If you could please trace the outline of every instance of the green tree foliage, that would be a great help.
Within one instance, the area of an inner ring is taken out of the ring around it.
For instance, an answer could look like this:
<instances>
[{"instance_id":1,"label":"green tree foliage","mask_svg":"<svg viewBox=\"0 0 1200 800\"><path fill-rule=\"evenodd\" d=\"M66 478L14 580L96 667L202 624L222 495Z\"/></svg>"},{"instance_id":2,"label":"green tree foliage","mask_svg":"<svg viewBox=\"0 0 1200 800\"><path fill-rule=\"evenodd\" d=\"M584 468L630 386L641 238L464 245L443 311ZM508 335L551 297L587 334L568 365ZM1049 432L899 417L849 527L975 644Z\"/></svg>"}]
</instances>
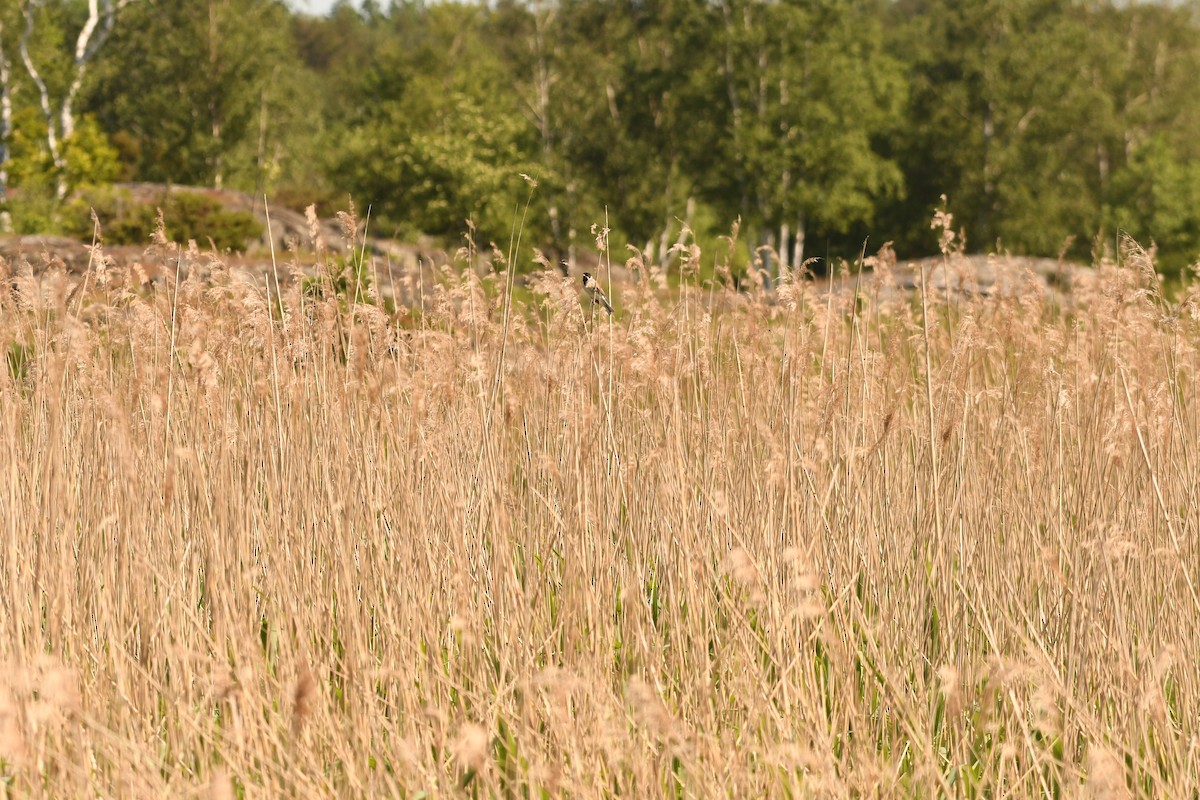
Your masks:
<instances>
[{"instance_id":1,"label":"green tree foliage","mask_svg":"<svg viewBox=\"0 0 1200 800\"><path fill-rule=\"evenodd\" d=\"M723 197L738 197L741 214L748 223L780 230L779 249L801 256L808 229L824 234L842 234L856 223L871 222L879 199L902 195L901 169L878 147L878 140L897 119L907 91L899 62L884 51L881 7L857 0L763 3L746 0L723 0L723 71L730 110L726 152L733 184L719 187ZM775 244L770 234L763 241Z\"/></svg>"},{"instance_id":2,"label":"green tree foliage","mask_svg":"<svg viewBox=\"0 0 1200 800\"><path fill-rule=\"evenodd\" d=\"M8 168L11 185L26 190L54 190L56 171L52 157L45 147L45 123L40 114L29 107L18 112L15 122ZM93 117L87 115L77 125L72 137L63 142L68 184L74 187L100 185L117 179L121 170L118 151Z\"/></svg>"},{"instance_id":3,"label":"green tree foliage","mask_svg":"<svg viewBox=\"0 0 1200 800\"><path fill-rule=\"evenodd\" d=\"M0 7L0 190L16 186L28 197L50 189L61 199L71 187L112 181L120 171L117 155L106 132L90 116L79 117L76 106L78 94L119 15L123 3L97 4L93 10L86 1L34 2L23 0Z\"/></svg>"},{"instance_id":4,"label":"green tree foliage","mask_svg":"<svg viewBox=\"0 0 1200 800\"><path fill-rule=\"evenodd\" d=\"M443 4L428 7L408 4L394 6L390 17L373 22L382 29L372 68L362 77L370 99L343 121L332 156L334 170L346 190L372 207L376 230L408 236L421 232L453 239L466 231L466 220L473 219L485 241L505 236L527 191L519 173L536 172L535 137L495 49L487 46L489 11L483 7Z\"/></svg>"},{"instance_id":5,"label":"green tree foliage","mask_svg":"<svg viewBox=\"0 0 1200 800\"><path fill-rule=\"evenodd\" d=\"M1053 127L1055 119L1073 111L1062 107L1062 84L1075 85L1074 72L1079 55L1066 29L1070 0L909 0L897 4L892 12L897 18L895 48L909 54L914 66L909 124L900 141L911 198L917 202L904 226L914 230L946 192L958 219L965 223L968 241L988 247L1003 227L1005 208L1036 214L1033 201L1042 194L1032 182L1009 185L1011 167L1044 168L1049 157L1038 149L1054 138L1055 130L1036 141L1029 125L1043 120ZM1068 117L1066 127L1077 121Z\"/></svg>"},{"instance_id":6,"label":"green tree foliage","mask_svg":"<svg viewBox=\"0 0 1200 800\"><path fill-rule=\"evenodd\" d=\"M909 249L929 248L933 241L921 223L944 192L974 247L1052 255L1066 248L1082 256L1119 216L1124 227L1146 229L1152 221L1141 213L1149 206L1129 200L1129 193L1146 195L1152 161L1135 158L1142 144L1159 131L1167 135L1176 158L1184 159L1189 148L1194 152L1200 99L1194 80L1200 54L1199 30L1193 9L1149 4L1078 3L1067 0L903 0L892 7L894 47L912 55L912 95L907 124L895 140L911 202L885 211L887 222L908 234L901 239Z\"/></svg>"},{"instance_id":7,"label":"green tree foliage","mask_svg":"<svg viewBox=\"0 0 1200 800\"><path fill-rule=\"evenodd\" d=\"M184 3L167 0L145 0L130 8L110 43L111 51L99 75L90 106L121 146L138 179L200 185L228 185L253 191L278 183L290 164L299 162L300 133L310 132L304 77L289 30L290 12L279 0L200 0Z\"/></svg>"},{"instance_id":8,"label":"green tree foliage","mask_svg":"<svg viewBox=\"0 0 1200 800\"><path fill-rule=\"evenodd\" d=\"M717 166L711 157L727 118L718 93L714 59L714 15L708 6L684 0L628 0L609 4L578 2L564 5L561 22L568 58L577 59L567 72L579 85L561 90L563 126L570 131L564 147L566 159L577 166L577 174L592 188L589 193L611 211L614 226L633 241L657 241L661 252L676 215L685 213L687 200L697 192L706 173Z\"/></svg>"},{"instance_id":9,"label":"green tree foliage","mask_svg":"<svg viewBox=\"0 0 1200 800\"><path fill-rule=\"evenodd\" d=\"M1165 136L1156 136L1133 150L1128 161L1113 179L1115 201L1108 214L1109 229L1124 232L1143 242L1153 242L1165 254L1163 266L1175 271L1200 260L1200 162L1182 157L1171 145Z\"/></svg>"},{"instance_id":10,"label":"green tree foliage","mask_svg":"<svg viewBox=\"0 0 1200 800\"><path fill-rule=\"evenodd\" d=\"M6 87L14 110L5 166L11 185L41 186L68 173L72 185L123 179L226 186L270 193L299 208L316 200L325 214L353 199L359 208L372 207L372 232L403 237L434 236L453 246L473 223L476 243L505 245L514 222L523 219L525 241L568 261L598 222L666 264L685 224L710 241L740 217L746 246L772 245L786 266L808 255L854 256L867 234L878 243L891 238L902 255L920 255L936 247L927 221L944 193L972 248L1084 255L1122 230L1157 241L1164 263L1179 267L1200 255L1197 172L1200 156L1200 11L1197 4L1067 0L529 0L340 3L326 18L297 14L280 0L138 0L123 11L80 96L82 113L64 168L38 143L47 133L34 83L17 58L24 1L0 7L0 41L10 66ZM62 94L72 75L68 53L87 13L83 0L39 4L36 34L28 44L52 97Z\"/></svg>"}]
</instances>

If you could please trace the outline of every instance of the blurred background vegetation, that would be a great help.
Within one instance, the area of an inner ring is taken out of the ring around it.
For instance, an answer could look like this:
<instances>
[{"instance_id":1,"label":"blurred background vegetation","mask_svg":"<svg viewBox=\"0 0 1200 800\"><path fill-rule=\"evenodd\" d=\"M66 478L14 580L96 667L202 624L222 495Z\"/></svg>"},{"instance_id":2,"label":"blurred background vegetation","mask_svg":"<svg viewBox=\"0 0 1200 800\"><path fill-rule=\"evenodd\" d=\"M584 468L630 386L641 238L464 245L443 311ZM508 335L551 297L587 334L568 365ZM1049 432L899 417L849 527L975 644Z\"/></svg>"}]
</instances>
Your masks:
<instances>
[{"instance_id":1,"label":"blurred background vegetation","mask_svg":"<svg viewBox=\"0 0 1200 800\"><path fill-rule=\"evenodd\" d=\"M237 189L298 210L313 202L325 216L349 204L371 209L372 234L401 239L428 237L454 247L472 222L477 243L506 242L530 195L529 175L538 185L524 220L524 241L563 258L591 243L591 225L608 221L616 241L636 241L652 257L664 257L685 224L713 245L740 218L742 247L770 245L791 265L807 257L854 256L867 236L877 245L892 239L901 258L937 250L930 219L943 194L971 249L1087 259L1123 231L1157 245L1164 268L1178 270L1200 255L1200 5L1080 0L590 0L340 4L326 17L302 15L278 0L131 0L104 2L87 53L77 47L90 18L88 0L9 0L0 6L0 64L7 123L0 123L6 224L18 232L81 232L81 208L121 206L115 183L132 181ZM79 79L70 126L59 110ZM146 213L125 208L122 220Z\"/></svg>"}]
</instances>

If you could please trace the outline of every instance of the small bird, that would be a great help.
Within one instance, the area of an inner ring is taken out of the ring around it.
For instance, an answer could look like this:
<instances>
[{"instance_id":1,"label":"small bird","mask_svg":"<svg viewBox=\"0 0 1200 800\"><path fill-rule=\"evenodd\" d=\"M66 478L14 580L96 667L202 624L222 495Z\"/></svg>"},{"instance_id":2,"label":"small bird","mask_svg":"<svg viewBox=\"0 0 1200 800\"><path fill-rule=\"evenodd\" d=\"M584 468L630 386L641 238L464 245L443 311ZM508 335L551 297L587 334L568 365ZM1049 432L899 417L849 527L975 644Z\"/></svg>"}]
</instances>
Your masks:
<instances>
[{"instance_id":1,"label":"small bird","mask_svg":"<svg viewBox=\"0 0 1200 800\"><path fill-rule=\"evenodd\" d=\"M613 310L598 282L590 273L585 272L582 277L582 283L585 290L592 296L594 304L602 305L611 316Z\"/></svg>"}]
</instances>

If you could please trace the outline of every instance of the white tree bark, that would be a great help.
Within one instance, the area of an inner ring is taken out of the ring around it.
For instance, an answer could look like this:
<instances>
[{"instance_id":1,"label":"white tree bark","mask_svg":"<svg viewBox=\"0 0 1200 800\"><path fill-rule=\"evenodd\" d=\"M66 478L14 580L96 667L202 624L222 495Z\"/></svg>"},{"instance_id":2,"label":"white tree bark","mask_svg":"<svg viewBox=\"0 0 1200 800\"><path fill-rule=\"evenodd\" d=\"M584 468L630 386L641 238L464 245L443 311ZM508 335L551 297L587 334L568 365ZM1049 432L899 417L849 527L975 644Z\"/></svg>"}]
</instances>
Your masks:
<instances>
[{"instance_id":1,"label":"white tree bark","mask_svg":"<svg viewBox=\"0 0 1200 800\"><path fill-rule=\"evenodd\" d=\"M209 113L212 136L215 146L210 161L213 177L214 188L221 189L223 185L223 149L221 145L223 132L223 119L220 105L214 97L209 103ZM218 17L218 3L213 0L209 0L207 8L208 12L208 57L210 69L216 71L220 60L220 21Z\"/></svg>"},{"instance_id":2,"label":"white tree bark","mask_svg":"<svg viewBox=\"0 0 1200 800\"><path fill-rule=\"evenodd\" d=\"M13 126L13 111L11 95L11 72L10 65L3 48L3 22L0 20L0 201L6 196L8 181L9 140Z\"/></svg>"},{"instance_id":3,"label":"white tree bark","mask_svg":"<svg viewBox=\"0 0 1200 800\"><path fill-rule=\"evenodd\" d=\"M28 45L34 26L33 13L35 6L33 0L29 0L23 7L25 25L19 43L19 50L24 65L38 91L41 108L47 124L47 145L56 168L60 165L60 152L57 129L51 106L49 91L30 55Z\"/></svg>"},{"instance_id":4,"label":"white tree bark","mask_svg":"<svg viewBox=\"0 0 1200 800\"><path fill-rule=\"evenodd\" d=\"M792 264L793 268L799 268L804 264L806 229L806 223L804 218L800 217L797 222L793 243L792 256Z\"/></svg>"},{"instance_id":5,"label":"white tree bark","mask_svg":"<svg viewBox=\"0 0 1200 800\"><path fill-rule=\"evenodd\" d=\"M82 84L87 65L94 53L90 46L100 21L100 11L97 0L89 0L89 16L77 39L74 54L75 69L73 78L62 104L60 117L62 138L68 140L74 131L75 123L73 112L73 105ZM106 36L95 38L95 44L97 49ZM111 12L112 4L106 2L106 11ZM107 27L111 30L111 17Z\"/></svg>"},{"instance_id":6,"label":"white tree bark","mask_svg":"<svg viewBox=\"0 0 1200 800\"><path fill-rule=\"evenodd\" d=\"M25 25L20 42L20 52L23 63L38 92L40 104L47 126L46 143L56 169L56 196L62 200L69 190L66 169L67 165L62 145L75 133L74 103L82 86L88 66L111 33L118 12L135 0L88 0L88 16L76 39L73 55L70 83L56 110L49 90L30 54L28 44L34 28L34 11L47 0L26 0L23 6Z\"/></svg>"},{"instance_id":7,"label":"white tree bark","mask_svg":"<svg viewBox=\"0 0 1200 800\"><path fill-rule=\"evenodd\" d=\"M779 237L780 237L779 254L779 277L781 278L786 275L790 268L789 258L790 256L789 248L790 232L790 225L785 221L781 223Z\"/></svg>"},{"instance_id":8,"label":"white tree bark","mask_svg":"<svg viewBox=\"0 0 1200 800\"><path fill-rule=\"evenodd\" d=\"M13 126L13 110L11 94L11 67L3 48L3 24L0 20L0 203L7 198L8 178L9 141ZM0 234L10 232L12 228L11 214L6 210L0 212Z\"/></svg>"}]
</instances>

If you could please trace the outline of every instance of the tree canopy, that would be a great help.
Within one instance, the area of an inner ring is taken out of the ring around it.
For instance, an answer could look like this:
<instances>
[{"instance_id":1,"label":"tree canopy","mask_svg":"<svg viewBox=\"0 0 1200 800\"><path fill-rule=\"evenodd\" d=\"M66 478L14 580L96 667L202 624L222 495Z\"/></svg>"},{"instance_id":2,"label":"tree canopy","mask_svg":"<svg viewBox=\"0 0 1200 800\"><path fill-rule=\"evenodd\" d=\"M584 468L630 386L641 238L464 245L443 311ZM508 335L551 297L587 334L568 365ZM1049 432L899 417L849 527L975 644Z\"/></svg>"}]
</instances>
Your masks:
<instances>
[{"instance_id":1,"label":"tree canopy","mask_svg":"<svg viewBox=\"0 0 1200 800\"><path fill-rule=\"evenodd\" d=\"M79 43L89 23L89 0L19 0L0 12L0 185L27 199L120 179L225 186L268 195L293 207L315 202L328 214L352 201L371 210L374 231L401 237L433 236L453 244L471 224L481 242L505 240L515 219L524 216L527 242L565 258L606 215L616 233L663 260L685 224L702 237L717 237L740 219L748 246L769 245L785 265L807 257L856 253L864 238L894 241L901 255L922 255L935 247L928 219L944 194L971 247L1039 255L1084 254L1123 231L1156 241L1165 264L1178 268L1200 258L1200 22L1194 2L1168 4L1083 0L521 0L340 4L325 18L300 14L277 0L132 0L101 4L97 38L81 71ZM79 76L70 126L43 107L61 108Z\"/></svg>"}]
</instances>

